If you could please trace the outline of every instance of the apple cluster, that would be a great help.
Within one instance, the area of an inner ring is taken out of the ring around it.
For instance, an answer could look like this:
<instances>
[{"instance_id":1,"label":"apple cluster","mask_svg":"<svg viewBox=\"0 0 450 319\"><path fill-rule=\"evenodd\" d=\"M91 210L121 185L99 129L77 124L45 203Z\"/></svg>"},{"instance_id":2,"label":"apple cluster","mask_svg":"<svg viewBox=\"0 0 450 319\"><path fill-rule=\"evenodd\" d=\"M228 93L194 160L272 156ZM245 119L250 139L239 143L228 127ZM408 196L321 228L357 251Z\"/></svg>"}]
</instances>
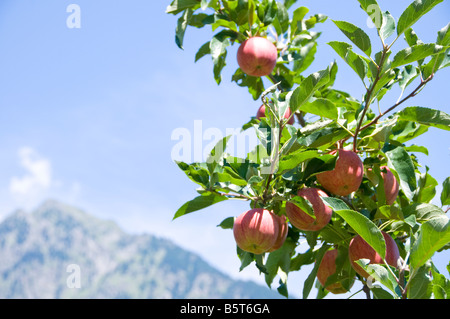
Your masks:
<instances>
[{"instance_id":1,"label":"apple cluster","mask_svg":"<svg viewBox=\"0 0 450 319\"><path fill-rule=\"evenodd\" d=\"M234 236L238 247L245 251L256 254L261 254L279 249L287 238L288 230L288 222L294 227L302 231L320 231L331 221L333 210L323 202L322 197L335 196L348 196L359 189L365 173L363 163L359 155L350 150L340 149L329 153L338 156L333 170L322 172L316 175L317 187L303 187L297 191L297 196L302 197L311 207L309 214L293 202L287 201L285 208L286 216L277 214L264 208L257 208L246 211L236 218L233 228ZM270 75L276 66L278 52L274 44L264 37L251 37L241 44L237 53L237 61L242 71L249 75L258 77ZM326 285L328 278L336 274L336 260L339 255L339 250L334 248L325 252L318 268L317 277L322 286L330 292L336 294L345 293L353 286L354 278L350 279L345 287L340 281ZM360 259L368 259L373 264L384 264L383 258L360 236L358 235L351 239L348 249L348 257L351 265L357 274L367 279L370 275L355 262ZM382 165L380 175L383 180L386 204L391 206L395 201L399 191L399 185L394 175L387 166ZM395 268L400 257L397 245L388 233L382 232L386 245L386 262ZM378 176L369 168L366 172L366 177L376 185L380 182ZM256 115L257 120L265 117L265 105L261 105ZM294 119L291 114L289 107L284 116L290 125L294 125Z\"/></svg>"}]
</instances>

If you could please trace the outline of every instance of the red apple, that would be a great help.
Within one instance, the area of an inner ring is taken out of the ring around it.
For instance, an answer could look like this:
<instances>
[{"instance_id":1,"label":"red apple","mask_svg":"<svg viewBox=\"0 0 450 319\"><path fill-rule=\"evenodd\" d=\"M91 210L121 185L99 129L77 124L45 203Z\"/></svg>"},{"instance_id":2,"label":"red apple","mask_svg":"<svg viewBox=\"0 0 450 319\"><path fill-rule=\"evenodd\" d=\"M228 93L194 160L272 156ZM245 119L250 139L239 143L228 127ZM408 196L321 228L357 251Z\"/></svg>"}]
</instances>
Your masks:
<instances>
[{"instance_id":1,"label":"red apple","mask_svg":"<svg viewBox=\"0 0 450 319\"><path fill-rule=\"evenodd\" d=\"M276 46L266 38L260 37L251 37L241 44L237 52L237 61L242 71L251 76L259 77L271 74L276 64L277 57L278 55Z\"/></svg>"},{"instance_id":2,"label":"red apple","mask_svg":"<svg viewBox=\"0 0 450 319\"><path fill-rule=\"evenodd\" d=\"M338 152L338 158L336 162L335 167L333 170L320 173L316 176L319 183L328 191L335 195L346 196L359 189L362 181L364 169L363 164L359 156L352 151L341 149ZM336 150L330 153L335 154Z\"/></svg>"},{"instance_id":3,"label":"red apple","mask_svg":"<svg viewBox=\"0 0 450 319\"><path fill-rule=\"evenodd\" d=\"M392 205L395 201L398 195L399 189L399 185L395 177L391 171L387 166L383 166L379 169L381 169L381 175L383 179L384 183L385 194L386 200L387 205Z\"/></svg>"},{"instance_id":4,"label":"red apple","mask_svg":"<svg viewBox=\"0 0 450 319\"><path fill-rule=\"evenodd\" d=\"M341 294L349 291L343 286L341 282L337 282L329 285L325 287L325 285L329 277L336 273L336 259L338 255L338 250L336 249L326 251L323 257L317 271L317 277L319 281L324 288L330 292L334 294ZM349 289L353 285L354 281L352 279Z\"/></svg>"},{"instance_id":5,"label":"red apple","mask_svg":"<svg viewBox=\"0 0 450 319\"><path fill-rule=\"evenodd\" d=\"M349 246L349 258L352 266L358 274L368 279L369 275L362 267L354 262L360 259L369 259L371 264L384 264L383 260L379 254L360 236L358 235L351 239ZM397 267L397 262L400 257L398 247L396 243L392 237L383 231L382 232L386 245L386 254L385 258L387 263L393 267Z\"/></svg>"},{"instance_id":6,"label":"red apple","mask_svg":"<svg viewBox=\"0 0 450 319\"><path fill-rule=\"evenodd\" d=\"M386 166L380 166L380 173L383 179L384 185L386 204L391 206L395 201L398 195L399 189L399 185L395 177L390 169ZM378 178L370 167L367 171L367 176L376 186L379 182Z\"/></svg>"},{"instance_id":7,"label":"red apple","mask_svg":"<svg viewBox=\"0 0 450 319\"><path fill-rule=\"evenodd\" d=\"M290 121L286 122L291 125L293 125L295 121L294 117L289 117L291 116L291 112L290 108L287 108L286 113L285 111L284 117ZM261 105L257 112L256 117L257 119L261 119L261 118L265 117L265 104Z\"/></svg>"},{"instance_id":8,"label":"red apple","mask_svg":"<svg viewBox=\"0 0 450 319\"><path fill-rule=\"evenodd\" d=\"M278 221L279 225L279 233L277 239L275 243L267 252L272 252L280 248L284 243L287 237L288 231L288 224L285 216L284 215L280 216L275 216L280 220Z\"/></svg>"},{"instance_id":9,"label":"red apple","mask_svg":"<svg viewBox=\"0 0 450 319\"><path fill-rule=\"evenodd\" d=\"M319 197L328 197L324 191L316 188L303 188L298 191L298 195L306 199L311 203L315 217L315 219L313 218L292 202L287 202L286 207L286 213L292 225L301 230L308 231L316 231L321 229L327 225L331 218L332 214L332 209L323 203L322 199Z\"/></svg>"},{"instance_id":10,"label":"red apple","mask_svg":"<svg viewBox=\"0 0 450 319\"><path fill-rule=\"evenodd\" d=\"M267 251L274 246L279 236L280 227L279 222L279 218L272 212L262 208L256 208L245 212L238 216L234 222L233 231L235 239L237 244L242 250L256 254L261 254Z\"/></svg>"}]
</instances>

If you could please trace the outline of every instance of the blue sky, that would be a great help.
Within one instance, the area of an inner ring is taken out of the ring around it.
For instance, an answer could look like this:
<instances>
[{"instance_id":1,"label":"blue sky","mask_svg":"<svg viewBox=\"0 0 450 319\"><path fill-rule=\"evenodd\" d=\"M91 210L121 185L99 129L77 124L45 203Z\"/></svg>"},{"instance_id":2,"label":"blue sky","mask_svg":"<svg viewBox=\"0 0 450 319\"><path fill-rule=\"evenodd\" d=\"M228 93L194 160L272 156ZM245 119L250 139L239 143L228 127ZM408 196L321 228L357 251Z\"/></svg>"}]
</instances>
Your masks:
<instances>
[{"instance_id":1,"label":"blue sky","mask_svg":"<svg viewBox=\"0 0 450 319\"><path fill-rule=\"evenodd\" d=\"M194 64L196 50L211 37L210 30L187 29L184 50L178 49L174 41L176 17L164 13L169 1L139 0L120 1L56 0L1 0L0 5L0 106L0 216L4 217L17 208L33 209L46 199L51 198L75 205L99 217L114 220L131 233L148 232L171 239L186 248L199 254L212 264L235 278L250 278L264 283L254 270L238 271L239 265L231 232L215 227L224 218L237 215L248 208L247 203L229 201L172 222L172 216L178 207L195 196L195 187L174 164L170 154L177 141L171 140L172 132L178 128L193 130L194 120L201 120L203 128L216 128L223 132L230 128L238 128L257 112L258 102L253 101L247 92L230 81L237 64L233 59L237 48L231 46L221 86L216 85L213 78L211 61L207 56ZM362 93L361 82L326 44L330 40L346 40L329 19L316 29L322 33L316 60L307 71L312 72L324 68L335 59L338 63L339 71L336 86L359 97ZM419 157L440 184L449 174L450 145L448 132L431 129L428 133L416 140L417 144L427 146L431 155ZM367 18L355 1L304 0L299 3L310 8L310 13L323 13L336 20L347 20L365 28ZM450 113L449 68L440 72L420 95L406 104L432 107ZM438 30L449 22L450 2L445 0L415 26L416 32L424 42L434 42ZM65 23L70 14L65 10L72 2L81 8L81 28L69 29ZM380 1L379 5L397 19L410 0ZM301 293L302 278L310 272L305 267L305 273L292 275L290 285L292 292ZM386 97L386 108L397 100L398 90ZM439 266L443 269L450 258L446 251ZM393 50L402 48L403 42L399 41Z\"/></svg>"}]
</instances>

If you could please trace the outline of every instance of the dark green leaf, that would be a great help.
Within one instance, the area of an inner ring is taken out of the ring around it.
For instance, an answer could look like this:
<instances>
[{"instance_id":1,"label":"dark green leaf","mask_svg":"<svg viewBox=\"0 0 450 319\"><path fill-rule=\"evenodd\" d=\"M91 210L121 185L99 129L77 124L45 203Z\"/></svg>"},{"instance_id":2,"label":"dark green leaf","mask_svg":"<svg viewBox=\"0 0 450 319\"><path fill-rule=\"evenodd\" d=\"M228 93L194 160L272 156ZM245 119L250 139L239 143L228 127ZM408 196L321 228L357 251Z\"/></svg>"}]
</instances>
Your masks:
<instances>
[{"instance_id":1,"label":"dark green leaf","mask_svg":"<svg viewBox=\"0 0 450 319\"><path fill-rule=\"evenodd\" d=\"M186 9L189 9L194 8L199 6L200 4L198 0L174 0L166 9L166 13L172 14L176 14Z\"/></svg>"},{"instance_id":2,"label":"dark green leaf","mask_svg":"<svg viewBox=\"0 0 450 319\"><path fill-rule=\"evenodd\" d=\"M198 51L195 56L195 62L196 62L201 58L206 55L211 53L210 48L210 41L209 41L202 45Z\"/></svg>"},{"instance_id":3,"label":"dark green leaf","mask_svg":"<svg viewBox=\"0 0 450 319\"><path fill-rule=\"evenodd\" d=\"M184 13L178 20L176 31L175 41L177 45L180 49L183 49L183 41L185 33L185 31L190 19L192 16L193 12L191 9L187 9Z\"/></svg>"},{"instance_id":4,"label":"dark green leaf","mask_svg":"<svg viewBox=\"0 0 450 319\"><path fill-rule=\"evenodd\" d=\"M444 181L442 185L442 191L440 197L441 203L443 206L446 205L450 205L450 177L447 177Z\"/></svg>"},{"instance_id":5,"label":"dark green leaf","mask_svg":"<svg viewBox=\"0 0 450 319\"><path fill-rule=\"evenodd\" d=\"M216 227L221 227L223 229L232 229L234 224L235 217L229 217L225 219Z\"/></svg>"},{"instance_id":6,"label":"dark green leaf","mask_svg":"<svg viewBox=\"0 0 450 319\"><path fill-rule=\"evenodd\" d=\"M428 299L431 297L432 289L432 279L430 275L430 263L427 263L418 269L413 277L409 279L409 287L407 295L409 299Z\"/></svg>"}]
</instances>

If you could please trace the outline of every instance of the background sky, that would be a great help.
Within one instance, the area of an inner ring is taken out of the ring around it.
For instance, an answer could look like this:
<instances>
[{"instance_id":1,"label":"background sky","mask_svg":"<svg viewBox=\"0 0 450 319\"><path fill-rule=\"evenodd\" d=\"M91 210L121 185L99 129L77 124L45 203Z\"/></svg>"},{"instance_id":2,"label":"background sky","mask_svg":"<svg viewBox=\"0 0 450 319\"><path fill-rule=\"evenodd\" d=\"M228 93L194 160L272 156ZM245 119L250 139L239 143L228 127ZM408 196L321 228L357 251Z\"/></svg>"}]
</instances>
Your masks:
<instances>
[{"instance_id":1,"label":"background sky","mask_svg":"<svg viewBox=\"0 0 450 319\"><path fill-rule=\"evenodd\" d=\"M238 47L230 47L221 86L215 84L209 55L194 64L195 53L212 35L210 29L187 29L183 51L178 49L173 40L177 18L164 12L170 1L152 0L70 0L1 0L0 7L0 215L2 219L19 207L30 211L49 198L74 205L98 217L113 220L132 234L146 232L170 239L188 250L198 253L211 264L234 278L251 279L264 284L252 265L240 273L232 232L215 227L226 217L235 216L248 209L248 203L228 201L173 221L173 214L184 202L196 196L195 186L173 162L172 149L177 142L172 139L173 130L184 128L193 132L194 121L201 120L203 129L216 128L225 134L227 129L237 129L256 113L259 103L252 100L246 90L230 82L237 65L234 58ZM330 20L317 26L316 31L322 31L316 60L306 72L310 73L326 67L334 60L338 61L339 71L335 86L360 98L363 91L360 81L326 43L332 40L347 40ZM421 161L440 184L449 174L450 144L448 131L431 129L414 142L429 148L429 156L418 154ZM322 13L333 19L350 21L374 34L375 30L367 27L367 17L355 0L302 0L297 4L309 7L311 14ZM450 113L450 67L440 72L419 96L407 102L404 106L427 106ZM445 0L420 21L413 29L425 43L436 41L437 32L450 21L450 0ZM412 0L386 1L378 0L383 10L389 10L396 20ZM65 21L71 14L65 11L72 2L81 8L81 28L69 29ZM300 273L290 274L289 290L301 296L302 282L312 268L306 267ZM450 258L449 251L442 253L436 262L443 273ZM384 99L383 110L396 102L399 93L397 89ZM393 50L403 49L404 42L400 39Z\"/></svg>"}]
</instances>

